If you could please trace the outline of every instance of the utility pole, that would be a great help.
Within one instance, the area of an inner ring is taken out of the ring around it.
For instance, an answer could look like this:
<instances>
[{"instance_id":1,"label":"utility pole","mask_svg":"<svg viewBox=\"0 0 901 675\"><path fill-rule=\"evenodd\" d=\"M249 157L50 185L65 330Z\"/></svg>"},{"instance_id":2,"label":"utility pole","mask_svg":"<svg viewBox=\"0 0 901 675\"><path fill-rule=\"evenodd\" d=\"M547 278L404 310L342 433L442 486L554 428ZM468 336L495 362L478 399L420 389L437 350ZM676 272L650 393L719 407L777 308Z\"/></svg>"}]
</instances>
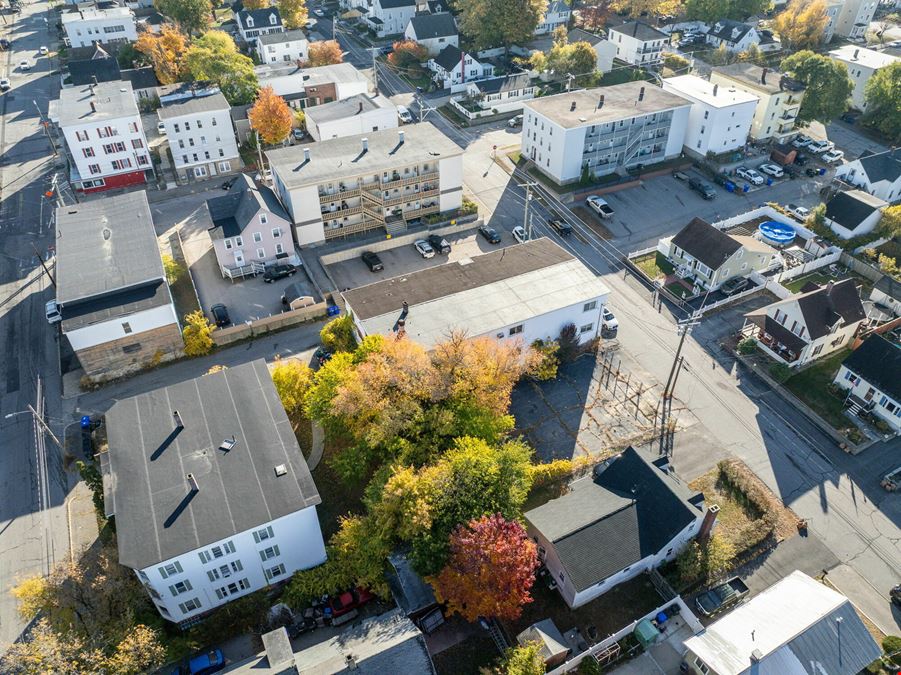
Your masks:
<instances>
[{"instance_id":1,"label":"utility pole","mask_svg":"<svg viewBox=\"0 0 901 675\"><path fill-rule=\"evenodd\" d=\"M532 226L532 222L530 216L530 202L532 198L531 192L531 188L538 184L535 182L528 182L520 185L526 189L523 225L527 228L528 239L531 240Z\"/></svg>"},{"instance_id":2,"label":"utility pole","mask_svg":"<svg viewBox=\"0 0 901 675\"><path fill-rule=\"evenodd\" d=\"M255 131L256 135L258 154L259 170L261 181L262 183L266 184L266 179L265 170L261 148L260 136L258 131Z\"/></svg>"},{"instance_id":3,"label":"utility pole","mask_svg":"<svg viewBox=\"0 0 901 675\"><path fill-rule=\"evenodd\" d=\"M40 124L47 138L51 145L53 152L54 156L58 156L57 149L55 143L52 138L49 131L49 123L45 120L42 112L37 104L36 100L33 100L33 103L39 115Z\"/></svg>"},{"instance_id":4,"label":"utility pole","mask_svg":"<svg viewBox=\"0 0 901 675\"><path fill-rule=\"evenodd\" d=\"M437 109L425 103L425 102L421 94L417 93L415 97L419 107L419 122L422 123L429 112L433 112Z\"/></svg>"},{"instance_id":5,"label":"utility pole","mask_svg":"<svg viewBox=\"0 0 901 675\"><path fill-rule=\"evenodd\" d=\"M31 404L27 404L27 407L31 414L41 427L50 437L60 449L64 449L64 446L46 423L43 418L34 408Z\"/></svg>"},{"instance_id":6,"label":"utility pole","mask_svg":"<svg viewBox=\"0 0 901 675\"><path fill-rule=\"evenodd\" d=\"M32 247L36 256L37 256L42 267L44 271L47 275L50 281L54 288L56 288L55 280L45 263L43 257L39 251L34 243L32 241Z\"/></svg>"},{"instance_id":7,"label":"utility pole","mask_svg":"<svg viewBox=\"0 0 901 675\"><path fill-rule=\"evenodd\" d=\"M374 91L375 95L378 95L378 81L377 58L377 48L371 48L372 58L373 79Z\"/></svg>"},{"instance_id":8,"label":"utility pole","mask_svg":"<svg viewBox=\"0 0 901 675\"><path fill-rule=\"evenodd\" d=\"M570 73L566 73L566 90L568 93L571 89L572 82L575 78L575 76Z\"/></svg>"},{"instance_id":9,"label":"utility pole","mask_svg":"<svg viewBox=\"0 0 901 675\"><path fill-rule=\"evenodd\" d=\"M680 338L662 397L660 408L661 412L659 448L661 456L666 452L665 441L668 435L667 427L670 416L673 394L677 377L681 369L683 361L681 354L685 339L692 328L700 323L693 316L684 322L680 322L678 326Z\"/></svg>"}]
</instances>

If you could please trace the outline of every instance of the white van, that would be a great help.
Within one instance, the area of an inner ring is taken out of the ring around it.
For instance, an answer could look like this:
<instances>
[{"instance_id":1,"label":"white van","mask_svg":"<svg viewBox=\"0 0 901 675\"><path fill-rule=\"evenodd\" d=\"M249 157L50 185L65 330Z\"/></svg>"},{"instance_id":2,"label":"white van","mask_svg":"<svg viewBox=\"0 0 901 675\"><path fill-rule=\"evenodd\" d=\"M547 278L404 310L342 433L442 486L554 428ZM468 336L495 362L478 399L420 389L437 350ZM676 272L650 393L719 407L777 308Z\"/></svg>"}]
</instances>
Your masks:
<instances>
[{"instance_id":1,"label":"white van","mask_svg":"<svg viewBox=\"0 0 901 675\"><path fill-rule=\"evenodd\" d=\"M62 319L56 300L49 300L45 306L45 312L47 320L51 324L59 323Z\"/></svg>"},{"instance_id":2,"label":"white van","mask_svg":"<svg viewBox=\"0 0 901 675\"><path fill-rule=\"evenodd\" d=\"M405 107L401 105L397 105L397 112L398 116L402 123L406 124L411 123L414 121L412 116L409 110Z\"/></svg>"}]
</instances>

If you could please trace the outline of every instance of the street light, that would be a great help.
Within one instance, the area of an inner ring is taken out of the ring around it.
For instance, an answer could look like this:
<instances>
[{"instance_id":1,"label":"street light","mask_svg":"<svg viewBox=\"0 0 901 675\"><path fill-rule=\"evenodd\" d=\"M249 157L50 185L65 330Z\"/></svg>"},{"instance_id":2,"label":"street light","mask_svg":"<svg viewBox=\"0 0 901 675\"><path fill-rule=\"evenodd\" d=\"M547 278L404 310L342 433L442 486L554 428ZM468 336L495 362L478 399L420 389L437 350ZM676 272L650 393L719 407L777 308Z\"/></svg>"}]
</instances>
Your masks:
<instances>
[{"instance_id":1,"label":"street light","mask_svg":"<svg viewBox=\"0 0 901 675\"><path fill-rule=\"evenodd\" d=\"M29 403L26 410L6 414L4 419L9 419L16 416L24 414L31 414L45 432L46 432L61 450L65 448L43 419Z\"/></svg>"}]
</instances>

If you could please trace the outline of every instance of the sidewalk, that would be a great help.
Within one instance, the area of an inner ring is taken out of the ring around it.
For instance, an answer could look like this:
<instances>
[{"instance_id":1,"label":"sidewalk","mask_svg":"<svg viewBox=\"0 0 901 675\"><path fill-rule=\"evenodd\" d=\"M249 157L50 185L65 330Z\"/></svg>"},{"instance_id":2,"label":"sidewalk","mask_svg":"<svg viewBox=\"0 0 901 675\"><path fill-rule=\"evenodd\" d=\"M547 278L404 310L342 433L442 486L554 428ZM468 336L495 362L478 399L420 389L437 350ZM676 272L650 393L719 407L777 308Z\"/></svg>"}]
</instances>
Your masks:
<instances>
[{"instance_id":1,"label":"sidewalk","mask_svg":"<svg viewBox=\"0 0 901 675\"><path fill-rule=\"evenodd\" d=\"M826 578L829 583L849 598L858 610L865 615L881 631L887 635L898 635L901 631L901 612L893 608L888 596L889 589L877 590L861 575L846 564L842 564L829 571Z\"/></svg>"}]
</instances>

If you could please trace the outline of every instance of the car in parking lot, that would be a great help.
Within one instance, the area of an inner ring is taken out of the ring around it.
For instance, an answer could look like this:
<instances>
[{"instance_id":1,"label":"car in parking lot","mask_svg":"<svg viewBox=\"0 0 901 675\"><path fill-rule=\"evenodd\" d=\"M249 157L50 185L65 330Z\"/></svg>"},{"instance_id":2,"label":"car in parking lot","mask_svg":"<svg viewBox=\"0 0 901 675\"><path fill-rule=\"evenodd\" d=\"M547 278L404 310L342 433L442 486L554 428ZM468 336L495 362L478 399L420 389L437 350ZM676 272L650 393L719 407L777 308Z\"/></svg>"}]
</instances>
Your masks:
<instances>
[{"instance_id":1,"label":"car in parking lot","mask_svg":"<svg viewBox=\"0 0 901 675\"><path fill-rule=\"evenodd\" d=\"M361 258L371 272L375 272L382 271L384 268L383 264L379 256L375 253L371 251L365 251L361 254Z\"/></svg>"},{"instance_id":2,"label":"car in parking lot","mask_svg":"<svg viewBox=\"0 0 901 675\"><path fill-rule=\"evenodd\" d=\"M512 234L515 240L519 243L523 243L528 240L528 236L525 230L522 226L517 226L512 229Z\"/></svg>"},{"instance_id":3,"label":"car in parking lot","mask_svg":"<svg viewBox=\"0 0 901 675\"><path fill-rule=\"evenodd\" d=\"M793 217L801 222L805 222L810 213L809 209L790 203L786 207L786 211Z\"/></svg>"},{"instance_id":4,"label":"car in parking lot","mask_svg":"<svg viewBox=\"0 0 901 675\"><path fill-rule=\"evenodd\" d=\"M675 170L677 171L673 171L672 175L675 179L683 181L687 181L689 178L688 174L682 171Z\"/></svg>"},{"instance_id":5,"label":"car in parking lot","mask_svg":"<svg viewBox=\"0 0 901 675\"><path fill-rule=\"evenodd\" d=\"M719 289L722 294L726 296L730 296L744 290L750 283L746 277L737 276L729 279L721 285Z\"/></svg>"},{"instance_id":6,"label":"car in parking lot","mask_svg":"<svg viewBox=\"0 0 901 675\"><path fill-rule=\"evenodd\" d=\"M706 200L713 200L716 196L716 191L710 184L698 178L691 177L688 182L689 188L702 196Z\"/></svg>"},{"instance_id":7,"label":"car in parking lot","mask_svg":"<svg viewBox=\"0 0 901 675\"><path fill-rule=\"evenodd\" d=\"M802 153L797 153L797 154L794 160L794 164L804 167L807 164L809 160L808 156Z\"/></svg>"},{"instance_id":8,"label":"car in parking lot","mask_svg":"<svg viewBox=\"0 0 901 675\"><path fill-rule=\"evenodd\" d=\"M275 264L266 267L263 274L263 281L266 283L272 283L277 280L287 277L293 276L296 273L297 269L294 265L285 263L283 264Z\"/></svg>"},{"instance_id":9,"label":"car in parking lot","mask_svg":"<svg viewBox=\"0 0 901 675\"><path fill-rule=\"evenodd\" d=\"M31 64L26 60L22 60L19 64L19 69L22 71L29 71L31 68Z\"/></svg>"},{"instance_id":10,"label":"car in parking lot","mask_svg":"<svg viewBox=\"0 0 901 675\"><path fill-rule=\"evenodd\" d=\"M806 148L813 141L809 137L803 134L799 134L791 143L792 146L799 149L802 148Z\"/></svg>"},{"instance_id":11,"label":"car in parking lot","mask_svg":"<svg viewBox=\"0 0 901 675\"><path fill-rule=\"evenodd\" d=\"M159 121L157 125L157 130L160 135L166 135L166 129L165 125L163 121Z\"/></svg>"},{"instance_id":12,"label":"car in parking lot","mask_svg":"<svg viewBox=\"0 0 901 675\"><path fill-rule=\"evenodd\" d=\"M39 54L43 56L48 54L49 50L46 46L41 46L39 49Z\"/></svg>"},{"instance_id":13,"label":"car in parking lot","mask_svg":"<svg viewBox=\"0 0 901 675\"><path fill-rule=\"evenodd\" d=\"M809 177L815 177L821 175L819 170L815 168L811 167L807 167L805 170L805 174Z\"/></svg>"},{"instance_id":14,"label":"car in parking lot","mask_svg":"<svg viewBox=\"0 0 901 675\"><path fill-rule=\"evenodd\" d=\"M597 213L600 217L605 219L613 216L615 212L614 210L605 199L596 195L592 195L586 198L586 202L589 207Z\"/></svg>"},{"instance_id":15,"label":"car in parking lot","mask_svg":"<svg viewBox=\"0 0 901 675\"><path fill-rule=\"evenodd\" d=\"M479 235L486 239L490 244L497 244L501 242L501 236L495 229L487 225L483 225L478 228Z\"/></svg>"},{"instance_id":16,"label":"car in parking lot","mask_svg":"<svg viewBox=\"0 0 901 675\"><path fill-rule=\"evenodd\" d=\"M219 303L211 306L210 311L213 316L216 326L221 328L230 325L231 321L229 315L226 305Z\"/></svg>"},{"instance_id":17,"label":"car in parking lot","mask_svg":"<svg viewBox=\"0 0 901 675\"><path fill-rule=\"evenodd\" d=\"M451 251L451 247L448 241L440 235L432 234L428 238L429 245L437 252L443 254L449 254Z\"/></svg>"},{"instance_id":18,"label":"car in parking lot","mask_svg":"<svg viewBox=\"0 0 901 675\"><path fill-rule=\"evenodd\" d=\"M2 78L1 80L0 78L0 91L8 91L11 87L10 80L6 78Z\"/></svg>"},{"instance_id":19,"label":"car in parking lot","mask_svg":"<svg viewBox=\"0 0 901 675\"><path fill-rule=\"evenodd\" d=\"M414 246L421 256L421 257L425 259L429 259L435 256L435 250L431 246L428 241L423 239L419 239L414 242Z\"/></svg>"},{"instance_id":20,"label":"car in parking lot","mask_svg":"<svg viewBox=\"0 0 901 675\"><path fill-rule=\"evenodd\" d=\"M839 162L843 160L844 155L843 151L834 149L824 153L821 158L823 162L830 163L835 163Z\"/></svg>"},{"instance_id":21,"label":"car in parking lot","mask_svg":"<svg viewBox=\"0 0 901 675\"><path fill-rule=\"evenodd\" d=\"M812 141L807 147L808 152L815 154L820 154L828 151L834 149L834 143L826 140Z\"/></svg>"},{"instance_id":22,"label":"car in parking lot","mask_svg":"<svg viewBox=\"0 0 901 675\"><path fill-rule=\"evenodd\" d=\"M756 170L741 166L735 169L736 175L746 180L755 186L764 184L764 179Z\"/></svg>"},{"instance_id":23,"label":"car in parking lot","mask_svg":"<svg viewBox=\"0 0 901 675\"><path fill-rule=\"evenodd\" d=\"M777 165L769 163L766 163L759 166L759 170L763 173L775 178L780 178L784 177L785 173L783 169Z\"/></svg>"},{"instance_id":24,"label":"car in parking lot","mask_svg":"<svg viewBox=\"0 0 901 675\"><path fill-rule=\"evenodd\" d=\"M523 115L519 114L510 119L507 124L508 127L513 128L521 126L523 121Z\"/></svg>"}]
</instances>

